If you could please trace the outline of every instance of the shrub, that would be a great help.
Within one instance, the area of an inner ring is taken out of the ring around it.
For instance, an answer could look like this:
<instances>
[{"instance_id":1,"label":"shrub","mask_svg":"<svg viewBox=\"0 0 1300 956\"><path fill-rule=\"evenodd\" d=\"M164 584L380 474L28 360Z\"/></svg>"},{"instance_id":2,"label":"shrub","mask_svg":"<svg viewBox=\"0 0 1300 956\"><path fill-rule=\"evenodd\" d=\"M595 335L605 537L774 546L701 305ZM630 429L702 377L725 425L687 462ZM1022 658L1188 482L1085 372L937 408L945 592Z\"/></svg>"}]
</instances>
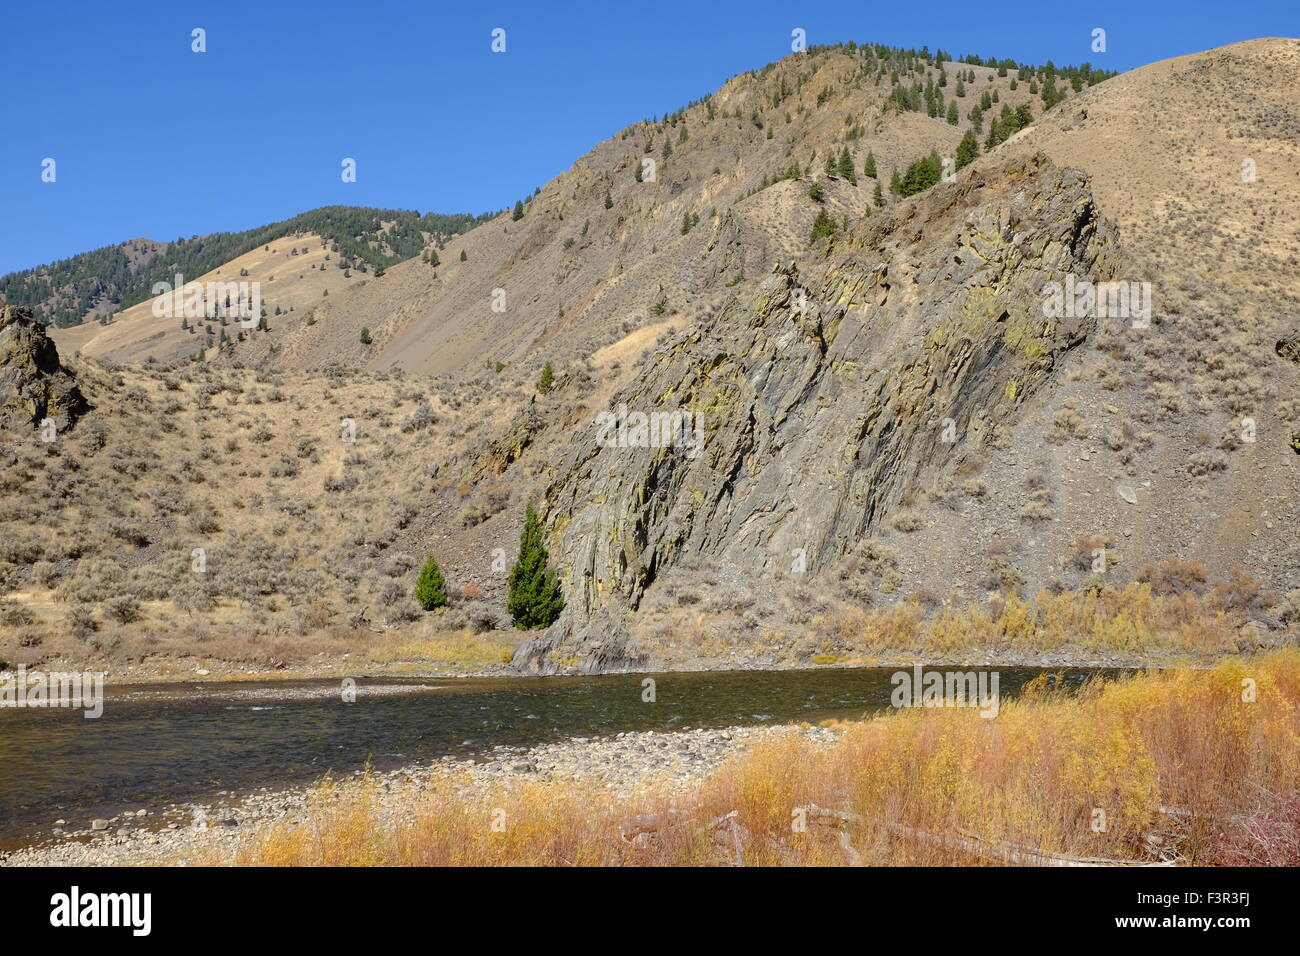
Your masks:
<instances>
[{"instance_id":1,"label":"shrub","mask_svg":"<svg viewBox=\"0 0 1300 956\"><path fill-rule=\"evenodd\" d=\"M415 598L427 612L446 605L448 600L445 580L434 556L430 554L425 563L418 579L415 590Z\"/></svg>"},{"instance_id":2,"label":"shrub","mask_svg":"<svg viewBox=\"0 0 1300 956\"><path fill-rule=\"evenodd\" d=\"M76 637L87 638L95 632L97 624L89 608L78 605L69 609L65 617L66 622L70 632Z\"/></svg>"}]
</instances>

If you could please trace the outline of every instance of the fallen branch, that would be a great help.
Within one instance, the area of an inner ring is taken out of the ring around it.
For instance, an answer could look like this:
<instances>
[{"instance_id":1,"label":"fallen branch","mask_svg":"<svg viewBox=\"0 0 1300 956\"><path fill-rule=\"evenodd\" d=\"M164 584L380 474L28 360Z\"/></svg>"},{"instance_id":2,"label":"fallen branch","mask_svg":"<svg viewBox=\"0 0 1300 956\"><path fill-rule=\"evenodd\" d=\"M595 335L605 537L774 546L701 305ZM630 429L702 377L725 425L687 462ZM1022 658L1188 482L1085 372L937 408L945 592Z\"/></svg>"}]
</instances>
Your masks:
<instances>
[{"instance_id":1,"label":"fallen branch","mask_svg":"<svg viewBox=\"0 0 1300 956\"><path fill-rule=\"evenodd\" d=\"M882 826L888 830L928 844L966 853L985 859L1023 866L1078 867L1110 866L1166 867L1176 865L1171 862L1078 857L1037 850L1002 841L989 840L973 834L935 834L896 822L872 821L858 814L821 807L814 803L800 809L811 824L840 830L840 842L852 859L861 855L848 843L844 827L849 823L873 826Z\"/></svg>"}]
</instances>

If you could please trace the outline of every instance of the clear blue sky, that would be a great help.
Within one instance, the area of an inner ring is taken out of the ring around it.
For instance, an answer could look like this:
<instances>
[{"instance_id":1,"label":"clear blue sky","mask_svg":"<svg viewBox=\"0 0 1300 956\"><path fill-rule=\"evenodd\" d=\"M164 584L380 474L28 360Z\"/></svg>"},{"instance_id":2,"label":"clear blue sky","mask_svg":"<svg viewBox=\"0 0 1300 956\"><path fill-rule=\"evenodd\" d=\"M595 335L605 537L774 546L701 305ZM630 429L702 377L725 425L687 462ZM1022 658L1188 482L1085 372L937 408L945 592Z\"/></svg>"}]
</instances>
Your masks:
<instances>
[{"instance_id":1,"label":"clear blue sky","mask_svg":"<svg viewBox=\"0 0 1300 956\"><path fill-rule=\"evenodd\" d=\"M257 226L334 203L469 213L502 208L553 177L601 140L645 116L667 112L720 86L728 77L789 54L791 29L806 29L809 43L876 42L1061 64L1085 61L1117 70L1258 36L1296 36L1300 20L1298 0L1259 2L990 3L716 0L461 2L243 2L92 2L9 3L0 36L8 117L0 157L0 274L138 236L160 239ZM357 159L358 182L345 185L338 176L344 156ZM1107 29L1108 53L1090 52L1092 28ZM507 30L507 53L490 52L490 31ZM207 30L207 53L191 53L192 28ZM57 161L57 183L40 182L43 158Z\"/></svg>"}]
</instances>

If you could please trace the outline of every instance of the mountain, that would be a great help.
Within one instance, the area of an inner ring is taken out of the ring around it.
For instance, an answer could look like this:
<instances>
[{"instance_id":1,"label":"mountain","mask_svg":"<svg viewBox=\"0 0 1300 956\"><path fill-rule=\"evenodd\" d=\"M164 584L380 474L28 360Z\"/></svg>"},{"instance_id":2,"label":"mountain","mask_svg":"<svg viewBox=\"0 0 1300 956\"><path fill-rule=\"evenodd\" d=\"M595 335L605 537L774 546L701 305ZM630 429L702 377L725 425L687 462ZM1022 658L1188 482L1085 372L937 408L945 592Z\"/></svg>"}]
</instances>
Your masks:
<instances>
[{"instance_id":1,"label":"mountain","mask_svg":"<svg viewBox=\"0 0 1300 956\"><path fill-rule=\"evenodd\" d=\"M168 243L138 238L0 277L0 293L13 305L30 307L43 324L66 328L93 321L108 322L120 311L152 298L155 282L171 282L178 272L189 280L210 272L237 257L275 241L291 237L314 236L328 241L342 260L372 266L390 266L418 254L430 238L442 239L472 227L484 217L414 213L410 211L335 206L323 207L280 222L242 232L209 234Z\"/></svg>"},{"instance_id":2,"label":"mountain","mask_svg":"<svg viewBox=\"0 0 1300 956\"><path fill-rule=\"evenodd\" d=\"M1281 591L1296 588L1300 557L1296 520L1300 372L1285 350L1297 295L1295 97L1296 40L1260 40L1148 67L1079 94L945 183L775 272L752 298L686 330L660 348L612 402L633 410L681 408L704 418L702 452L601 447L592 429L568 452L545 495L569 605L547 636L521 649L517 662L544 670L562 658L599 671L642 662L626 623L649 589L681 565L740 578L737 606L756 607L806 574L825 583L863 564L864 552L906 554L886 592L960 604L1011 584L1025 592L1083 586L1100 547L1111 582L1131 580L1170 555L1230 577L1238 566ZM1149 285L1150 319L1077 314L1047 317L1044 289L1067 280ZM807 572L786 573L796 550L807 559ZM798 289L817 305L808 313L791 304ZM1268 170L1269 184L1242 176L1251 169Z\"/></svg>"},{"instance_id":3,"label":"mountain","mask_svg":"<svg viewBox=\"0 0 1300 956\"><path fill-rule=\"evenodd\" d=\"M505 212L463 234L436 237L422 256L388 268L382 280L361 276L314 292L315 306L272 322L270 335L253 335L208 359L254 367L313 369L341 363L377 370L400 368L412 374L465 374L499 362L539 369L544 361L576 363L634 334L646 340L719 308L736 292L752 287L776 259L802 252L820 211L842 224L870 211L877 183L887 204L898 199L889 189L892 175L933 152L952 157L963 134L976 125L983 141L1004 109L1039 115L1048 101L1105 80L1110 74L1086 66L1057 69L980 59L956 64L940 53L854 44L817 48L734 78L717 91L670 113L632 125L598 145L520 206L520 220ZM142 361L151 351L147 335L125 332L136 345L111 351L116 360ZM68 341L103 356L110 339L91 346ZM863 171L870 153L878 173L874 179ZM808 198L814 184L822 191L819 203ZM956 106L956 123L947 121L948 105ZM1049 96L1049 77L1061 87Z\"/></svg>"},{"instance_id":4,"label":"mountain","mask_svg":"<svg viewBox=\"0 0 1300 956\"><path fill-rule=\"evenodd\" d=\"M268 316L254 329L156 315L146 299L102 326L51 332L90 409L52 448L33 443L31 426L6 434L0 584L20 625L0 645L4 660L193 654L262 664L353 647L364 614L416 639L444 626L483 631L503 624L507 573L527 504L538 506L567 605L559 621L515 652L515 666L543 672L807 661L844 654L869 627L878 648L914 654L913 616L1003 607L1062 596L1115 594L1140 581L1142 612L1108 617L1107 647L1122 655L1208 611L1228 629L1281 627L1280 597L1300 586L1296 515L1300 404L1296 325L1297 40L1256 40L1116 75L853 45L815 49L735 78L702 100L616 133L519 206L457 234L430 235L409 258L380 270L320 229L288 233L193 272L196 277L259 282ZM435 553L452 592L452 607L427 616L410 603L416 572ZM1106 315L1072 292L1105 282L1132 314ZM195 547L205 551L212 574L185 574ZM629 416L654 416L658 445Z\"/></svg>"}]
</instances>

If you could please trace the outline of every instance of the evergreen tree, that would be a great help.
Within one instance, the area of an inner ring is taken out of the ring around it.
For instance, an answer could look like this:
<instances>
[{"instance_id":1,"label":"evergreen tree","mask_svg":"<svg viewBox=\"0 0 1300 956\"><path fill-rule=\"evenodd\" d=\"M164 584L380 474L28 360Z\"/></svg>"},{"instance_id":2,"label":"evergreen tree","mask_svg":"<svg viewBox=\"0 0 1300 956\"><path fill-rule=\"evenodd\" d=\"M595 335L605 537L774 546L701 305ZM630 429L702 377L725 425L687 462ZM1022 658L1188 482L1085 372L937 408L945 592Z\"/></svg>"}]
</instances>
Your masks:
<instances>
[{"instance_id":1,"label":"evergreen tree","mask_svg":"<svg viewBox=\"0 0 1300 956\"><path fill-rule=\"evenodd\" d=\"M885 204L885 199L883 195L881 184L877 181L875 185L873 200L876 207L883 207Z\"/></svg>"},{"instance_id":2,"label":"evergreen tree","mask_svg":"<svg viewBox=\"0 0 1300 956\"><path fill-rule=\"evenodd\" d=\"M547 569L549 557L544 545L541 525L535 509L530 504L527 509L525 525L521 536L519 556L509 575L509 593L507 606L517 628L531 629L549 626L558 617L564 606L560 585L553 572Z\"/></svg>"},{"instance_id":3,"label":"evergreen tree","mask_svg":"<svg viewBox=\"0 0 1300 956\"><path fill-rule=\"evenodd\" d=\"M931 187L942 178L942 162L936 151L929 155L910 164L902 180L899 194L905 197L913 195Z\"/></svg>"},{"instance_id":4,"label":"evergreen tree","mask_svg":"<svg viewBox=\"0 0 1300 956\"><path fill-rule=\"evenodd\" d=\"M956 169L960 169L967 165L979 155L979 146L978 141L973 131L967 130L957 148L955 162Z\"/></svg>"},{"instance_id":5,"label":"evergreen tree","mask_svg":"<svg viewBox=\"0 0 1300 956\"><path fill-rule=\"evenodd\" d=\"M877 177L877 172L876 161L873 153L869 151L864 167L864 174L873 179Z\"/></svg>"},{"instance_id":6,"label":"evergreen tree","mask_svg":"<svg viewBox=\"0 0 1300 956\"><path fill-rule=\"evenodd\" d=\"M949 103L946 116L947 122L951 125L958 126L959 118L959 113L955 101Z\"/></svg>"},{"instance_id":7,"label":"evergreen tree","mask_svg":"<svg viewBox=\"0 0 1300 956\"><path fill-rule=\"evenodd\" d=\"M812 244L822 238L833 234L836 229L836 223L834 219L827 214L825 208L820 209L811 231L809 243Z\"/></svg>"},{"instance_id":8,"label":"evergreen tree","mask_svg":"<svg viewBox=\"0 0 1300 956\"><path fill-rule=\"evenodd\" d=\"M611 194L607 191L604 201L604 207L607 209L611 209L614 205Z\"/></svg>"},{"instance_id":9,"label":"evergreen tree","mask_svg":"<svg viewBox=\"0 0 1300 956\"><path fill-rule=\"evenodd\" d=\"M850 153L846 145L842 151L838 163L838 172L840 176L847 179L853 184L857 185L857 179Z\"/></svg>"},{"instance_id":10,"label":"evergreen tree","mask_svg":"<svg viewBox=\"0 0 1300 956\"><path fill-rule=\"evenodd\" d=\"M372 337L368 328L363 327L360 332L360 343L367 345L372 344Z\"/></svg>"},{"instance_id":11,"label":"evergreen tree","mask_svg":"<svg viewBox=\"0 0 1300 956\"><path fill-rule=\"evenodd\" d=\"M459 256L459 261L463 262L467 261L467 250L462 249Z\"/></svg>"},{"instance_id":12,"label":"evergreen tree","mask_svg":"<svg viewBox=\"0 0 1300 956\"><path fill-rule=\"evenodd\" d=\"M537 385L537 390L542 394L547 394L554 386L554 374L551 362L547 361L544 366Z\"/></svg>"},{"instance_id":13,"label":"evergreen tree","mask_svg":"<svg viewBox=\"0 0 1300 956\"><path fill-rule=\"evenodd\" d=\"M892 171L891 175L890 188L891 194L900 195L901 179L897 168L895 167Z\"/></svg>"},{"instance_id":14,"label":"evergreen tree","mask_svg":"<svg viewBox=\"0 0 1300 956\"><path fill-rule=\"evenodd\" d=\"M415 589L415 598L427 612L446 605L448 601L446 590L445 580L433 555L429 554L418 579Z\"/></svg>"},{"instance_id":15,"label":"evergreen tree","mask_svg":"<svg viewBox=\"0 0 1300 956\"><path fill-rule=\"evenodd\" d=\"M521 200L517 200L512 215L512 221L518 221L522 219L524 214L523 204Z\"/></svg>"}]
</instances>

